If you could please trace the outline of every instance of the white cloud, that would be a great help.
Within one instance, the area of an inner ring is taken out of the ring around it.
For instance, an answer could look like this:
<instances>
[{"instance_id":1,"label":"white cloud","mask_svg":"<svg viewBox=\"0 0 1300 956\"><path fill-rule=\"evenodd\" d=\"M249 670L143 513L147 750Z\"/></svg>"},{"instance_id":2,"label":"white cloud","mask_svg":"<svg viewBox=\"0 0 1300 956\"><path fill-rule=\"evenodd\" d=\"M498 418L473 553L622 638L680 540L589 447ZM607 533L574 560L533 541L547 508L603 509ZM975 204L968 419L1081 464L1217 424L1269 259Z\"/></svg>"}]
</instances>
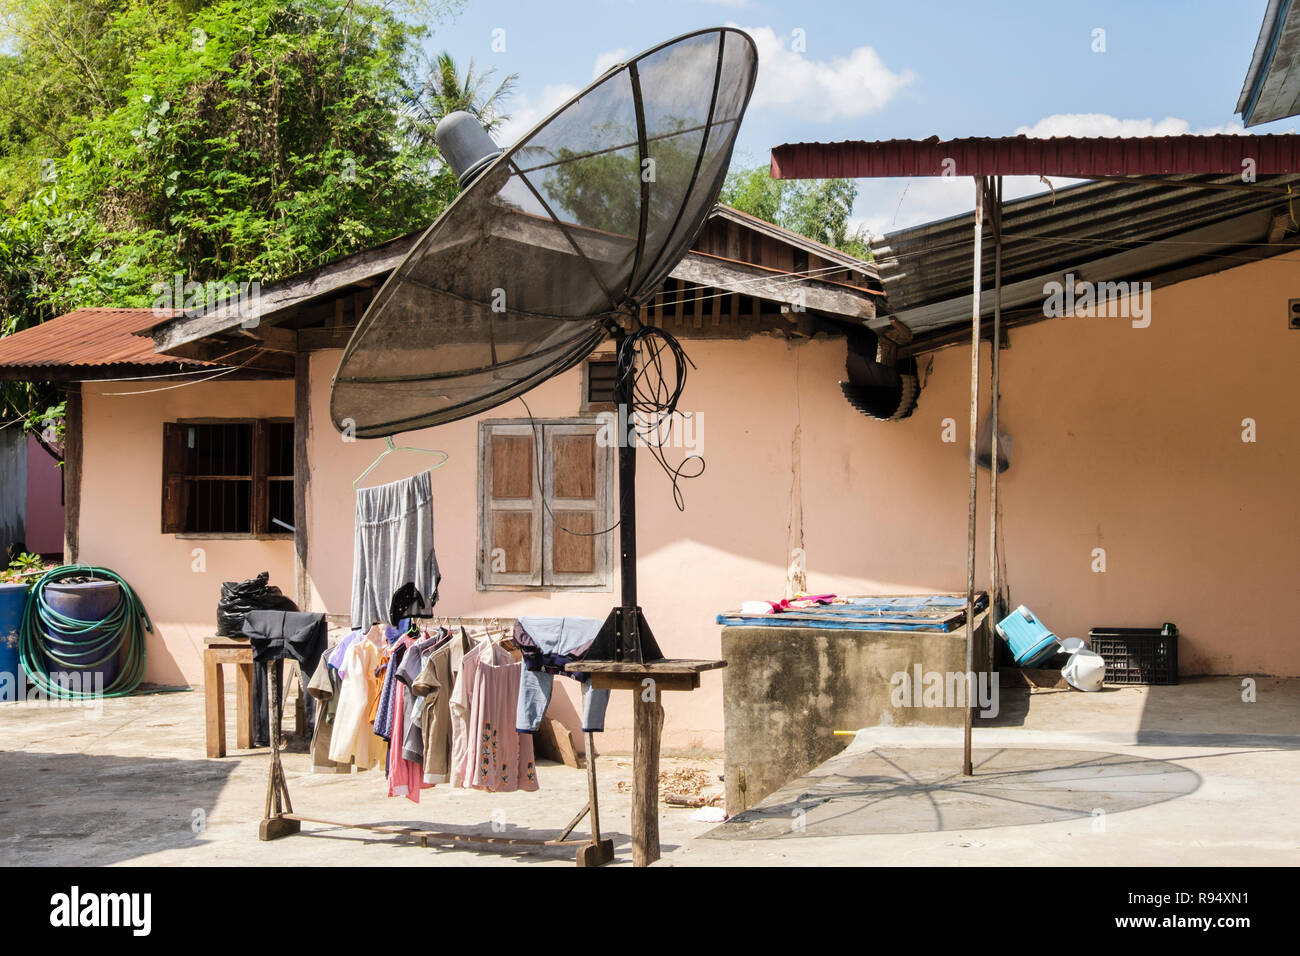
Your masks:
<instances>
[{"instance_id":1,"label":"white cloud","mask_svg":"<svg viewBox=\"0 0 1300 956\"><path fill-rule=\"evenodd\" d=\"M915 78L911 71L894 72L887 67L873 48L868 46L856 47L846 56L817 61L791 48L791 37L777 34L771 27L744 27L758 46L760 66L752 103L756 107L774 107L797 110L800 117L821 120L863 116L881 109Z\"/></svg>"},{"instance_id":2,"label":"white cloud","mask_svg":"<svg viewBox=\"0 0 1300 956\"><path fill-rule=\"evenodd\" d=\"M871 235L876 237L910 227L969 213L974 209L974 181L968 177L919 177L908 179L875 179L858 181L859 192L854 208L860 215L851 221L853 226L862 223ZM1004 199L1008 201L1065 187L1083 181L1049 176L1050 187L1035 176L1006 176L1004 180Z\"/></svg>"},{"instance_id":3,"label":"white cloud","mask_svg":"<svg viewBox=\"0 0 1300 956\"><path fill-rule=\"evenodd\" d=\"M633 54L626 48L619 48L614 50L603 52L596 57L592 73L592 79L598 78L612 67L626 61Z\"/></svg>"},{"instance_id":4,"label":"white cloud","mask_svg":"<svg viewBox=\"0 0 1300 956\"><path fill-rule=\"evenodd\" d=\"M553 111L579 92L579 88L569 84L547 84L537 95L519 94L514 97L509 105L510 118L494 134L494 139L502 148L509 148Z\"/></svg>"},{"instance_id":5,"label":"white cloud","mask_svg":"<svg viewBox=\"0 0 1300 956\"><path fill-rule=\"evenodd\" d=\"M1071 136L1080 137L1127 137L1229 134L1248 135L1240 123L1230 123L1219 126L1194 129L1188 121L1179 118L1167 117L1159 120L1147 119L1122 119L1105 113L1075 113L1071 114L1054 114L1043 118L1032 125L1018 127L1015 134L1038 138Z\"/></svg>"}]
</instances>

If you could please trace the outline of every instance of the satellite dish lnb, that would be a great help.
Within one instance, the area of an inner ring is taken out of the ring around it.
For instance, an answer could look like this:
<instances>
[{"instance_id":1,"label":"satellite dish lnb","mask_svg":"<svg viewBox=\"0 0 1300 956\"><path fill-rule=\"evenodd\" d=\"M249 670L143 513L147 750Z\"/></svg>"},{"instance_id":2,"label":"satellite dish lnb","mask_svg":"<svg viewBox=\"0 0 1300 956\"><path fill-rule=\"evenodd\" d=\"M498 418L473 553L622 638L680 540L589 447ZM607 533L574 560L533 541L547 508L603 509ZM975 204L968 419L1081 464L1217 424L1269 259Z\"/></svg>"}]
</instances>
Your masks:
<instances>
[{"instance_id":1,"label":"satellite dish lnb","mask_svg":"<svg viewBox=\"0 0 1300 956\"><path fill-rule=\"evenodd\" d=\"M502 152L473 114L465 111L455 111L444 116L436 126L434 136L438 149L457 177L461 187L465 188Z\"/></svg>"}]
</instances>

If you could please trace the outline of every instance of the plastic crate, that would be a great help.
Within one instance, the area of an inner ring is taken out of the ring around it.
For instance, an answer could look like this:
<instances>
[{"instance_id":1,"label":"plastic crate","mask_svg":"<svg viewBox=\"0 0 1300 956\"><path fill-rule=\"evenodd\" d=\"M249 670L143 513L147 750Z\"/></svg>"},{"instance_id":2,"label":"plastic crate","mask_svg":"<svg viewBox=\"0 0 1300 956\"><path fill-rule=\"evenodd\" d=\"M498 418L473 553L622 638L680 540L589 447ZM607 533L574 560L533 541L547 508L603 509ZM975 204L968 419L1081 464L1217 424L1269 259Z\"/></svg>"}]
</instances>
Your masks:
<instances>
[{"instance_id":1,"label":"plastic crate","mask_svg":"<svg viewBox=\"0 0 1300 956\"><path fill-rule=\"evenodd\" d=\"M1108 627L1093 628L1089 635L1090 648L1104 659L1106 667L1104 683L1127 685L1174 685L1178 683L1177 627L1170 622L1159 628Z\"/></svg>"}]
</instances>

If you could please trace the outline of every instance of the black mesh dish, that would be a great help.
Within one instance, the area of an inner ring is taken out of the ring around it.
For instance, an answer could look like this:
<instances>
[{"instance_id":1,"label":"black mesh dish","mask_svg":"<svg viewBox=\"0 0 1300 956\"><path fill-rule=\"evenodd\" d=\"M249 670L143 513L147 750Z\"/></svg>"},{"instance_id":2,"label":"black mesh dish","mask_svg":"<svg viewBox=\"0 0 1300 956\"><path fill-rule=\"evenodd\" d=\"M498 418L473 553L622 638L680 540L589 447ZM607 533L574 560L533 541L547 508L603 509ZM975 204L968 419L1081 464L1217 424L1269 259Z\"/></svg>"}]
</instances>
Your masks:
<instances>
[{"instance_id":1,"label":"black mesh dish","mask_svg":"<svg viewBox=\"0 0 1300 956\"><path fill-rule=\"evenodd\" d=\"M652 49L605 74L491 164L430 227L379 291L350 339L332 383L331 418L337 428L367 439L458 420L497 406L582 361L604 337L610 315L640 308L689 249L719 193L756 74L757 50L748 34L724 27L688 34Z\"/></svg>"}]
</instances>

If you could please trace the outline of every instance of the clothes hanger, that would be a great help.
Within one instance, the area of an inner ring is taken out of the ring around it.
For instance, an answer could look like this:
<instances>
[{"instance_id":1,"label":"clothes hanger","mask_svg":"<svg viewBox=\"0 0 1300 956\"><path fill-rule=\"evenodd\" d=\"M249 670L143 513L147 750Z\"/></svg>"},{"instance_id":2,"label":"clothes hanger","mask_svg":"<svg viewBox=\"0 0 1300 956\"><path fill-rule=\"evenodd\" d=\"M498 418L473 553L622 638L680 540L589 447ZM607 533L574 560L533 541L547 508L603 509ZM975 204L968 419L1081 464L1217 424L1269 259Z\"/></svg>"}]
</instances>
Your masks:
<instances>
[{"instance_id":1,"label":"clothes hanger","mask_svg":"<svg viewBox=\"0 0 1300 956\"><path fill-rule=\"evenodd\" d=\"M371 464L352 482L354 490L377 468L388 455L398 451L407 451L425 454L442 456L440 461L430 466L429 470L436 469L446 463L449 457L446 451L425 449L408 446L396 446L391 436L385 438L387 446Z\"/></svg>"}]
</instances>

